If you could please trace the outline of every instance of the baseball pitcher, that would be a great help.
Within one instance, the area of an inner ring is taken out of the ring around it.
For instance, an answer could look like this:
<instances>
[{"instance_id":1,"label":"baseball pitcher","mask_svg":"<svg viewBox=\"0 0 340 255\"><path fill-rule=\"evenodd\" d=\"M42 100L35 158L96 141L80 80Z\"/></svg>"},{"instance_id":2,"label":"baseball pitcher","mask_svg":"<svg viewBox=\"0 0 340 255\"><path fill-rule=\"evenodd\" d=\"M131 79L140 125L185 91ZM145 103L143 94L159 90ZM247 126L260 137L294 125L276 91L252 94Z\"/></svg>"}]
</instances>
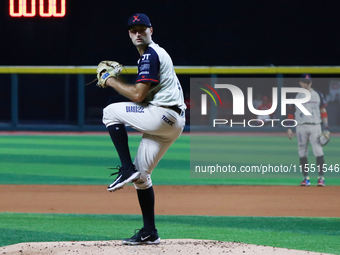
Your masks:
<instances>
[{"instance_id":1,"label":"baseball pitcher","mask_svg":"<svg viewBox=\"0 0 340 255\"><path fill-rule=\"evenodd\" d=\"M125 184L133 182L136 189L142 213L144 226L133 237L122 240L123 244L135 245L140 244L158 244L160 240L155 226L154 211L154 193L151 178L152 171L171 145L180 135L185 125L185 112L186 106L184 102L183 90L176 75L172 61L167 52L157 44L152 41L153 28L148 17L144 14L138 13L131 16L128 20L128 31L132 42L136 47L139 54L137 79L135 84L127 84L119 75L124 67L115 61L102 61L98 66L97 71L98 85L104 88L110 87L133 102L114 103L107 106L103 111L103 122L106 126L120 158L121 164L114 182L107 187L108 191L115 191L122 188ZM133 163L131 158L128 143L128 138L125 126L129 126L143 133L142 139Z\"/></svg>"}]
</instances>

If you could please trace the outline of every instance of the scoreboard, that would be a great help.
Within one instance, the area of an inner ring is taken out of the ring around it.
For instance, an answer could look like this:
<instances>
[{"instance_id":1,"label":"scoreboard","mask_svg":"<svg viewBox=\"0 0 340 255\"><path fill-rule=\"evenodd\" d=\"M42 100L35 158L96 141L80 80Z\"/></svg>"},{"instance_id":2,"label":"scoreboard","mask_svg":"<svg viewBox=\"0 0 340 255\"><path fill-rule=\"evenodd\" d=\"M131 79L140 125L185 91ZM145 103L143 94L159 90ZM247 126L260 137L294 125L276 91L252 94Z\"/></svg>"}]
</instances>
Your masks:
<instances>
[{"instance_id":1,"label":"scoreboard","mask_svg":"<svg viewBox=\"0 0 340 255\"><path fill-rule=\"evenodd\" d=\"M138 0L123 1L103 0L99 1L89 0L0 0L0 66L8 66L43 65L54 66L95 65L104 59L113 58L121 61L126 65L135 65L137 52L131 43L126 27L127 20L134 12L131 8L131 2ZM119 48L115 45L119 40ZM134 54L125 54L130 51Z\"/></svg>"},{"instance_id":2,"label":"scoreboard","mask_svg":"<svg viewBox=\"0 0 340 255\"><path fill-rule=\"evenodd\" d=\"M25 17L34 17L38 15L45 18L50 17L63 18L66 14L66 0L9 0L9 15L14 18Z\"/></svg>"}]
</instances>

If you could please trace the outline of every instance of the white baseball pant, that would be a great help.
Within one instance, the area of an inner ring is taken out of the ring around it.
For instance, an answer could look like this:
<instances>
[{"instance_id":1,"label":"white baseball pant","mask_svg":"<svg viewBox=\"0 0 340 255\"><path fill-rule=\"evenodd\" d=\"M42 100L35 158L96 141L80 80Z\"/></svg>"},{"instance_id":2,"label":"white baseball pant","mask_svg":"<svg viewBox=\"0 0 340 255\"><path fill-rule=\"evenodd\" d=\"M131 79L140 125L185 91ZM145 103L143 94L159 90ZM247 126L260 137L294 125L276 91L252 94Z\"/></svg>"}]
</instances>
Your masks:
<instances>
[{"instance_id":1,"label":"white baseball pant","mask_svg":"<svg viewBox=\"0 0 340 255\"><path fill-rule=\"evenodd\" d=\"M303 124L301 125L297 125L296 129L296 133L298 142L298 150L299 156L300 158L304 157L308 157L308 145L310 141L312 147L314 156L316 157L323 156L323 150L321 145L318 139L318 137L321 133L322 132L320 124L309 125L307 124Z\"/></svg>"},{"instance_id":2,"label":"white baseball pant","mask_svg":"<svg viewBox=\"0 0 340 255\"><path fill-rule=\"evenodd\" d=\"M114 103L107 106L103 111L103 122L107 127L116 124L124 124L125 126L129 126L143 133L142 139L139 146L134 162L136 169L140 171L141 173L140 179L134 183L136 189L146 189L152 186L151 173L171 145L181 134L185 125L185 114L179 114L173 110L168 108L160 107L149 104L129 102L124 102L122 103Z\"/></svg>"}]
</instances>

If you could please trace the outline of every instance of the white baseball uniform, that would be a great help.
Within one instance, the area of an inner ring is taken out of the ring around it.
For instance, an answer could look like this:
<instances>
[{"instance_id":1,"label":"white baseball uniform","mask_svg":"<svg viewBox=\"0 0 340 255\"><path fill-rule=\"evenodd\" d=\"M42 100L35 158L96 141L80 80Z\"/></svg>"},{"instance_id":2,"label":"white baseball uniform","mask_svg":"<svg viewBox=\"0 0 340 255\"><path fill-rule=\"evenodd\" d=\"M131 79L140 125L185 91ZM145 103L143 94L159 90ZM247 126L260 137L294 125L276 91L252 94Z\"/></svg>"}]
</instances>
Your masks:
<instances>
[{"instance_id":1,"label":"white baseball uniform","mask_svg":"<svg viewBox=\"0 0 340 255\"><path fill-rule=\"evenodd\" d=\"M184 100L183 91L174 69L171 58L165 50L152 41L138 61L138 74L136 82L151 82L151 89L142 103L127 102L110 104L103 111L103 122L107 127L116 124L124 124L144 133L143 134L134 162L136 169L141 172L140 179L133 183L137 189L146 189L152 186L151 173L171 145L180 135L185 125L185 111L186 107Z\"/></svg>"},{"instance_id":2,"label":"white baseball uniform","mask_svg":"<svg viewBox=\"0 0 340 255\"><path fill-rule=\"evenodd\" d=\"M307 157L308 155L308 143L310 142L312 146L314 156L318 157L323 155L323 150L318 138L322 131L321 126L322 119L321 118L320 110L328 105L322 93L312 89L311 94L311 99L302 105L312 114L310 115L306 115L297 107L291 108L291 112L294 112L295 118L297 122L296 131L298 142L298 150L300 158ZM305 94L301 93L296 94L296 99L303 98L305 97Z\"/></svg>"}]
</instances>

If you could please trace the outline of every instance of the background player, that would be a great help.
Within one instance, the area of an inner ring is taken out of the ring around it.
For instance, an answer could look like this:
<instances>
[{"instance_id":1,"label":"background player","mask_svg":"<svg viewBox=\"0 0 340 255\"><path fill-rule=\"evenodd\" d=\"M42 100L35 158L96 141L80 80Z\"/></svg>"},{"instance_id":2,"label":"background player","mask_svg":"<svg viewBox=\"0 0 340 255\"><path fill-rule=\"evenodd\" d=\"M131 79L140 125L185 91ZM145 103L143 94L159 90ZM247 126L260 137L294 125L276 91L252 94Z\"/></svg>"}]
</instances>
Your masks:
<instances>
[{"instance_id":1,"label":"background player","mask_svg":"<svg viewBox=\"0 0 340 255\"><path fill-rule=\"evenodd\" d=\"M303 104L304 106L312 115L304 115L298 107L289 106L288 111L288 118L297 120L296 132L298 143L298 151L300 159L300 165L301 165L304 178L300 185L303 186L309 186L310 182L308 174L308 169L306 168L308 153L308 143L310 142L312 146L314 156L316 157L317 171L319 173L317 186L325 186L323 173L324 155L322 147L318 139L319 135L322 133L321 122L323 123L323 129L329 130L327 113L325 108L327 105L324 95L312 88L312 79L310 74L302 74L300 81L300 86L310 91L311 93L311 98L308 102ZM292 139L293 132L291 128L287 128L287 138ZM295 98L302 98L306 96L302 93L298 93ZM310 166L309 170L311 170Z\"/></svg>"},{"instance_id":2,"label":"background player","mask_svg":"<svg viewBox=\"0 0 340 255\"><path fill-rule=\"evenodd\" d=\"M113 88L122 95L128 98L133 102L116 103L111 104L103 110L103 122L106 126L120 158L122 165L119 170L116 180L108 187L108 191L114 191L123 187L126 183L134 182L143 216L144 227L132 237L123 240L123 244L158 244L160 240L155 226L154 211L154 193L151 178L151 173L170 146L180 135L185 124L185 111L186 107L182 89L174 70L172 61L167 52L152 41L153 28L148 17L144 14L137 13L128 19L129 36L139 52L140 57L138 61L138 75L135 85L127 84L120 78L112 77L107 79L105 85ZM125 126L130 126L142 132L144 132L133 164L131 159Z\"/></svg>"}]
</instances>

